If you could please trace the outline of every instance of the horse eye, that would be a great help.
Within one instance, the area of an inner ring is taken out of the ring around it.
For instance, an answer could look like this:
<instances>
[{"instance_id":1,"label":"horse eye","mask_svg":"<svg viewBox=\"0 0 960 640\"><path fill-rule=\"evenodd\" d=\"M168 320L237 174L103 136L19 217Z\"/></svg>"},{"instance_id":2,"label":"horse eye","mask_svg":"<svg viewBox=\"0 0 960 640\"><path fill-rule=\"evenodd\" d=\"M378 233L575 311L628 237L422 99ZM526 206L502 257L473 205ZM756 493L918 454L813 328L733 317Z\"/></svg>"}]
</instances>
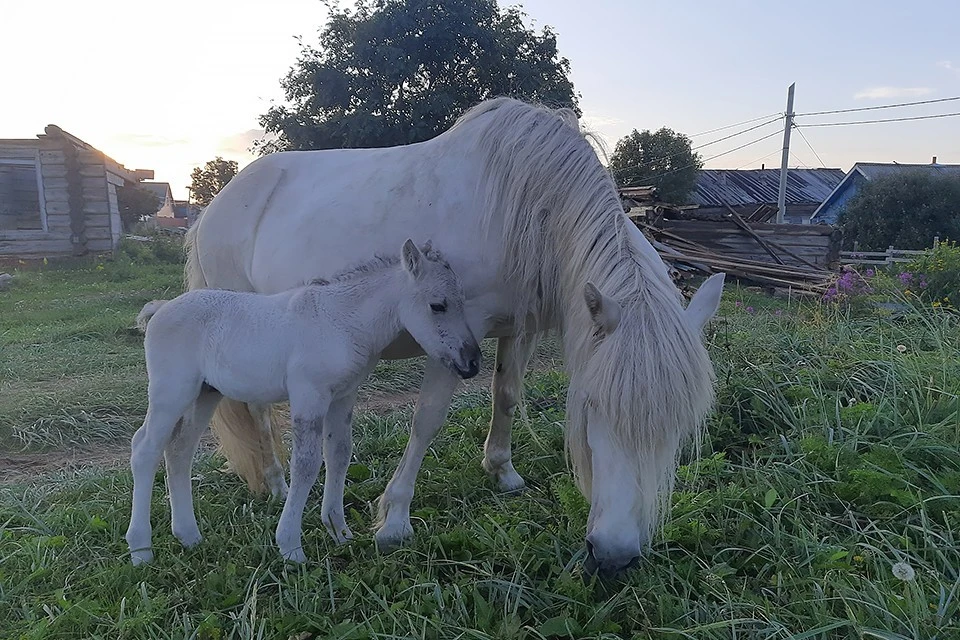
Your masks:
<instances>
[{"instance_id":1,"label":"horse eye","mask_svg":"<svg viewBox=\"0 0 960 640\"><path fill-rule=\"evenodd\" d=\"M430 306L431 309L434 313L439 314L445 313L447 309L447 304L445 300L444 302L440 303L431 303Z\"/></svg>"}]
</instances>

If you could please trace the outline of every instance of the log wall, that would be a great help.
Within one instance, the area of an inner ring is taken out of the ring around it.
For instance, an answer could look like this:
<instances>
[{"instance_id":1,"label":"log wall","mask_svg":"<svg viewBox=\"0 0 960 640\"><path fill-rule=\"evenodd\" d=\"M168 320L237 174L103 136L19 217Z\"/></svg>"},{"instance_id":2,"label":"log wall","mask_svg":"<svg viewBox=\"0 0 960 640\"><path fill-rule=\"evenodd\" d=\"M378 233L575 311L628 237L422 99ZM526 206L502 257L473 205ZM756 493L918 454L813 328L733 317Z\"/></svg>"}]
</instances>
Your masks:
<instances>
[{"instance_id":1,"label":"log wall","mask_svg":"<svg viewBox=\"0 0 960 640\"><path fill-rule=\"evenodd\" d=\"M658 226L665 231L701 245L726 257L766 262L775 262L769 253L747 232L731 221L663 220ZM765 224L750 224L751 228L762 238L773 242L816 265L826 268L835 268L840 260L841 235L838 229L825 225ZM782 251L777 251L778 256L788 265L803 266L802 262Z\"/></svg>"}]
</instances>

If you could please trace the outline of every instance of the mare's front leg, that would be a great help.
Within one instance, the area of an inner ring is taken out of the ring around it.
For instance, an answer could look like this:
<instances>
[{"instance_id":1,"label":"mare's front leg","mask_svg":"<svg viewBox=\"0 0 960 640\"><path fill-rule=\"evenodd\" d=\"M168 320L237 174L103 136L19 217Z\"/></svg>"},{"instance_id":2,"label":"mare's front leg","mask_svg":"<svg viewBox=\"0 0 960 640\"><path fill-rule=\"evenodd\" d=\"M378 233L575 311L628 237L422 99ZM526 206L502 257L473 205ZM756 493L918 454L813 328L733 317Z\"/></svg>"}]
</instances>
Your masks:
<instances>
[{"instance_id":1,"label":"mare's front leg","mask_svg":"<svg viewBox=\"0 0 960 640\"><path fill-rule=\"evenodd\" d=\"M531 333L516 337L505 337L498 340L496 363L492 386L493 405L491 422L484 448L483 468L497 480L499 488L503 491L516 491L522 489L525 483L512 464L511 441L511 430L514 413L522 395L523 378L536 343L536 336Z\"/></svg>"},{"instance_id":2,"label":"mare's front leg","mask_svg":"<svg viewBox=\"0 0 960 640\"><path fill-rule=\"evenodd\" d=\"M428 447L444 422L454 392L460 379L437 360L428 359L413 420L410 438L401 460L380 501L380 518L375 538L379 547L386 548L396 546L413 534L409 516L416 478Z\"/></svg>"},{"instance_id":3,"label":"mare's front leg","mask_svg":"<svg viewBox=\"0 0 960 640\"><path fill-rule=\"evenodd\" d=\"M321 510L321 519L329 534L339 544L343 544L354 537L346 522L343 503L346 477L352 454L352 419L357 390L355 389L345 396L338 399L332 403L324 421L323 438L323 459L326 466L326 478L324 486Z\"/></svg>"},{"instance_id":4,"label":"mare's front leg","mask_svg":"<svg viewBox=\"0 0 960 640\"><path fill-rule=\"evenodd\" d=\"M302 516L310 492L316 481L322 462L322 442L323 426L330 404L330 394L326 389L316 394L310 387L297 392L291 389L290 397L293 441L290 469L290 487L276 531L276 540L281 553L285 559L300 563L306 560L302 544Z\"/></svg>"}]
</instances>

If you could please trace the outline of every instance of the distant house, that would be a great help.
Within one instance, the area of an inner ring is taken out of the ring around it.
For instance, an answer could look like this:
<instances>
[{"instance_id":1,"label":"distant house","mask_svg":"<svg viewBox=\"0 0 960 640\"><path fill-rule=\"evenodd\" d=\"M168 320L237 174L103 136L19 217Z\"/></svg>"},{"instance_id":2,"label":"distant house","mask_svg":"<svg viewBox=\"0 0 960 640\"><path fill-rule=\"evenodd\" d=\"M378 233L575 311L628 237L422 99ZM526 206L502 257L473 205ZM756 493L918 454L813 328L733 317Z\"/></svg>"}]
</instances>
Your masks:
<instances>
[{"instance_id":1,"label":"distant house","mask_svg":"<svg viewBox=\"0 0 960 640\"><path fill-rule=\"evenodd\" d=\"M116 188L154 177L151 170L129 170L93 147L55 125L49 125L34 139L0 139L0 258L43 258L115 251L122 233Z\"/></svg>"},{"instance_id":2,"label":"distant house","mask_svg":"<svg viewBox=\"0 0 960 640\"><path fill-rule=\"evenodd\" d=\"M960 165L947 165L935 163L935 157L932 164L863 163L856 163L816 210L813 215L811 222L815 224L820 223L835 224L840 213L849 200L853 198L864 184L879 177L917 171L926 172L938 175L954 175L960 178Z\"/></svg>"},{"instance_id":3,"label":"distant house","mask_svg":"<svg viewBox=\"0 0 960 640\"><path fill-rule=\"evenodd\" d=\"M170 185L168 182L141 182L139 187L152 193L157 198L158 204L158 209L155 215L159 217L175 218L174 199Z\"/></svg>"},{"instance_id":4,"label":"distant house","mask_svg":"<svg viewBox=\"0 0 960 640\"><path fill-rule=\"evenodd\" d=\"M780 169L760 169L742 170L720 169L703 169L698 172L695 187L686 204L698 205L697 212L728 214L731 208L744 218L749 218L759 211L766 210L768 214L775 214L778 202ZM842 169L789 169L787 180L785 223L808 224L813 213L845 177Z\"/></svg>"}]
</instances>

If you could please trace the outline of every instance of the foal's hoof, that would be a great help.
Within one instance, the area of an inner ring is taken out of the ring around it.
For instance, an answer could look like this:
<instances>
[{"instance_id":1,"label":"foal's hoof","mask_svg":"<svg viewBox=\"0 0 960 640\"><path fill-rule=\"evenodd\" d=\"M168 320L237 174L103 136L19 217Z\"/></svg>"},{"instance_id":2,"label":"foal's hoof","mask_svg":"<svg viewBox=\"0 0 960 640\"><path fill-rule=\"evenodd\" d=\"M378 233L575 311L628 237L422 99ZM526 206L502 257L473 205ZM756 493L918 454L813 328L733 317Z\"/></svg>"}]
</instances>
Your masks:
<instances>
[{"instance_id":1,"label":"foal's hoof","mask_svg":"<svg viewBox=\"0 0 960 640\"><path fill-rule=\"evenodd\" d=\"M327 527L327 531L336 544L341 545L345 544L352 540L354 536L348 526L344 525L341 528Z\"/></svg>"},{"instance_id":2,"label":"foal's hoof","mask_svg":"<svg viewBox=\"0 0 960 640\"><path fill-rule=\"evenodd\" d=\"M301 546L286 552L281 552L285 561L300 564L306 563L307 558Z\"/></svg>"},{"instance_id":3,"label":"foal's hoof","mask_svg":"<svg viewBox=\"0 0 960 640\"><path fill-rule=\"evenodd\" d=\"M198 529L194 531L180 532L181 533L174 532L175 537L180 541L182 546L186 549L189 549L199 544L202 540L202 535Z\"/></svg>"},{"instance_id":4,"label":"foal's hoof","mask_svg":"<svg viewBox=\"0 0 960 640\"><path fill-rule=\"evenodd\" d=\"M396 550L413 537L413 530L411 525L407 522L402 527L390 527L384 526L375 533L375 541L378 549L382 552L388 552Z\"/></svg>"},{"instance_id":5,"label":"foal's hoof","mask_svg":"<svg viewBox=\"0 0 960 640\"><path fill-rule=\"evenodd\" d=\"M131 552L131 561L134 566L140 566L152 563L154 556L152 549L141 549Z\"/></svg>"}]
</instances>

